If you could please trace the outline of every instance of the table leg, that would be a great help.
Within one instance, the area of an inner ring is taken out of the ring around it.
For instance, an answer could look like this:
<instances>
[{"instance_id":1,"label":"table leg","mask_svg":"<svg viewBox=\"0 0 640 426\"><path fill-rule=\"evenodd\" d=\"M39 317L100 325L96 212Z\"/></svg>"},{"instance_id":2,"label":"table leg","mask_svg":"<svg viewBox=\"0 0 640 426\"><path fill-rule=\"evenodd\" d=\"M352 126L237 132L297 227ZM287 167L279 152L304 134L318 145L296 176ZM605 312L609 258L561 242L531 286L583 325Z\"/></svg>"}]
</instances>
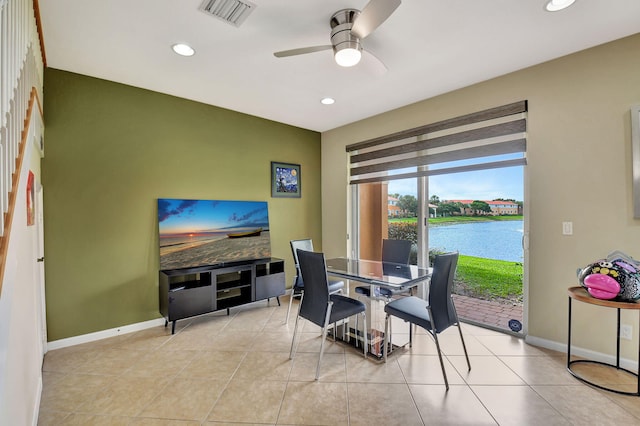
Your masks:
<instances>
[{"instance_id":1,"label":"table leg","mask_svg":"<svg viewBox=\"0 0 640 426\"><path fill-rule=\"evenodd\" d=\"M571 354L571 327L572 311L571 313L572 305L572 299L570 296L568 299L568 333L567 354L567 368L571 367L570 366Z\"/></svg>"},{"instance_id":2,"label":"table leg","mask_svg":"<svg viewBox=\"0 0 640 426\"><path fill-rule=\"evenodd\" d=\"M620 308L618 308L617 311L617 319L616 348L616 368L620 370L620 335L621 319L621 315Z\"/></svg>"}]
</instances>

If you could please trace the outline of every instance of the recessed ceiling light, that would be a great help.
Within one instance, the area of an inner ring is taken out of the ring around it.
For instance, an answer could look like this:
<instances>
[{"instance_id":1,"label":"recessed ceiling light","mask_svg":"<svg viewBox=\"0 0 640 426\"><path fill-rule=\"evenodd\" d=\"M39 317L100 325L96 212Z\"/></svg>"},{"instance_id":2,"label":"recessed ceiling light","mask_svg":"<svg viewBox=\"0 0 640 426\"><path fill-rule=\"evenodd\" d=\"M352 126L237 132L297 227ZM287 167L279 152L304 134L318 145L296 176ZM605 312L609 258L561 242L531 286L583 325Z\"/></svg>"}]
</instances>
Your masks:
<instances>
[{"instance_id":1,"label":"recessed ceiling light","mask_svg":"<svg viewBox=\"0 0 640 426\"><path fill-rule=\"evenodd\" d=\"M335 101L334 99L329 97L324 97L326 98L321 99L321 103L325 105L330 105L335 103Z\"/></svg>"},{"instance_id":2,"label":"recessed ceiling light","mask_svg":"<svg viewBox=\"0 0 640 426\"><path fill-rule=\"evenodd\" d=\"M177 43L172 46L173 51L178 54L182 56L192 56L195 54L195 50L193 48L186 44L182 43Z\"/></svg>"},{"instance_id":3,"label":"recessed ceiling light","mask_svg":"<svg viewBox=\"0 0 640 426\"><path fill-rule=\"evenodd\" d=\"M576 0L549 0L544 8L548 11L553 12L561 10L566 8L573 4Z\"/></svg>"}]
</instances>

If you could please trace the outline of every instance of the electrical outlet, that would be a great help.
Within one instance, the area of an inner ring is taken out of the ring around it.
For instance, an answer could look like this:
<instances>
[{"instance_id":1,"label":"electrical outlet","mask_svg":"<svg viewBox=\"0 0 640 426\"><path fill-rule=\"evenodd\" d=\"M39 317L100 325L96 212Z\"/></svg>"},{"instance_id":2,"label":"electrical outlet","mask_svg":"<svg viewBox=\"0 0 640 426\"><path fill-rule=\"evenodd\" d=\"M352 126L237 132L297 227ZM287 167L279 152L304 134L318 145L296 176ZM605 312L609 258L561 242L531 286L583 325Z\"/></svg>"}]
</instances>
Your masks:
<instances>
[{"instance_id":1,"label":"electrical outlet","mask_svg":"<svg viewBox=\"0 0 640 426\"><path fill-rule=\"evenodd\" d=\"M620 336L622 339L631 340L632 338L632 325L622 324L620 330Z\"/></svg>"}]
</instances>

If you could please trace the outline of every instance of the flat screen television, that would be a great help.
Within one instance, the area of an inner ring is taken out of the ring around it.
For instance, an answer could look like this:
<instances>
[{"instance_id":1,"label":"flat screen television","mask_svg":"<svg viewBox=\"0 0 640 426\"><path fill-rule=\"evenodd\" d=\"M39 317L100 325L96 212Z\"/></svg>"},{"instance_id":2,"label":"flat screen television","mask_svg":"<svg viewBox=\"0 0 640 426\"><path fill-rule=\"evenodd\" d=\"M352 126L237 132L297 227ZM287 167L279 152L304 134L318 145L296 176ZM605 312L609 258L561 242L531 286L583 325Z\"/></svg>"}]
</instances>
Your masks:
<instances>
[{"instance_id":1,"label":"flat screen television","mask_svg":"<svg viewBox=\"0 0 640 426\"><path fill-rule=\"evenodd\" d=\"M159 251L161 270L186 268L223 264L271 257L268 209L268 202L260 201L164 199L158 199Z\"/></svg>"}]
</instances>

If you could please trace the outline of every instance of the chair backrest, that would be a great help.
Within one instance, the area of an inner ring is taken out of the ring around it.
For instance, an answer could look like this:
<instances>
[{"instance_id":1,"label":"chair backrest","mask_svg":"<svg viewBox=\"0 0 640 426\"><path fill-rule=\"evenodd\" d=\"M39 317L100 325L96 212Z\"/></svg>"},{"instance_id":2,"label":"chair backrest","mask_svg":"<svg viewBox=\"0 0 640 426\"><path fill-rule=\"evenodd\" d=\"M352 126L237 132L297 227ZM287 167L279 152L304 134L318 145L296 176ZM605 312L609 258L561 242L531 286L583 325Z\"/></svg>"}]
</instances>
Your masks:
<instances>
[{"instance_id":1,"label":"chair backrest","mask_svg":"<svg viewBox=\"0 0 640 426\"><path fill-rule=\"evenodd\" d=\"M313 251L313 244L311 239L300 239L298 240L291 240L290 243L294 261L296 267L298 270L299 262L297 252L298 248L305 251Z\"/></svg>"},{"instance_id":2,"label":"chair backrest","mask_svg":"<svg viewBox=\"0 0 640 426\"><path fill-rule=\"evenodd\" d=\"M382 261L408 265L412 246L412 242L407 240L398 240L384 239L382 247Z\"/></svg>"},{"instance_id":3,"label":"chair backrest","mask_svg":"<svg viewBox=\"0 0 640 426\"><path fill-rule=\"evenodd\" d=\"M312 322L321 327L324 326L326 312L328 308L329 294L328 279L326 269L326 261L323 253L317 253L298 249L297 252L301 274L305 283L304 293L300 309L300 316Z\"/></svg>"},{"instance_id":4,"label":"chair backrest","mask_svg":"<svg viewBox=\"0 0 640 426\"><path fill-rule=\"evenodd\" d=\"M296 270L296 275L294 283L294 287L299 289L304 287L304 282L300 272L299 263L297 252L298 249L309 251L313 251L313 244L311 239L301 239L297 240L291 240L290 243Z\"/></svg>"},{"instance_id":5,"label":"chair backrest","mask_svg":"<svg viewBox=\"0 0 640 426\"><path fill-rule=\"evenodd\" d=\"M458 259L458 252L436 255L433 264L433 271L429 288L429 304L431 309L433 325L438 334L450 326L456 324L458 321L451 296L453 287L453 282Z\"/></svg>"}]
</instances>

